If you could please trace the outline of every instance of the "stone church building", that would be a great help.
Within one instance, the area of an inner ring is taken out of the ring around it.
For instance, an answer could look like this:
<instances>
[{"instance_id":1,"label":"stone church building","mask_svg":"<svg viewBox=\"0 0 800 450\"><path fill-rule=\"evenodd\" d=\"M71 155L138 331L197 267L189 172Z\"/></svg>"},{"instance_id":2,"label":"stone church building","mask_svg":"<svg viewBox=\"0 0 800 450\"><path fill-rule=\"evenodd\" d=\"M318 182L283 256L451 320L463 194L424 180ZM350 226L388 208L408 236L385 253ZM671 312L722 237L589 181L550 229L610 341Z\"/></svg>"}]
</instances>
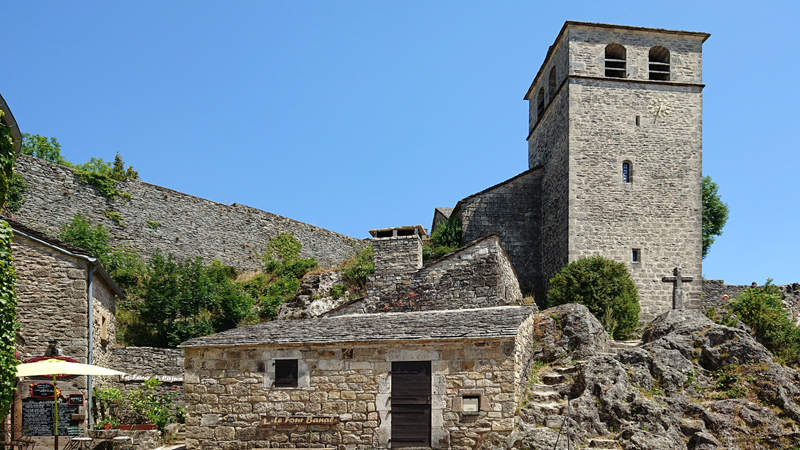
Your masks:
<instances>
[{"instance_id":1,"label":"stone church building","mask_svg":"<svg viewBox=\"0 0 800 450\"><path fill-rule=\"evenodd\" d=\"M434 228L448 217L457 217L462 221L464 243L490 233L497 233L517 272L522 290L543 299L549 279L568 263L583 257L598 255L626 263L641 295L641 320L648 320L671 307L672 284L662 282L662 277L672 275L673 267L683 267L683 274L698 277L702 270L702 43L711 35L704 33L566 21L524 97L529 103L528 153L529 169L510 179L459 201L454 208L437 208L434 214ZM687 308L701 308L701 283L684 284Z\"/></svg>"},{"instance_id":2,"label":"stone church building","mask_svg":"<svg viewBox=\"0 0 800 450\"><path fill-rule=\"evenodd\" d=\"M701 46L709 34L567 21L525 96L530 105L528 140L529 169L511 179L461 200L454 208L436 208L433 226L455 216L462 222L464 247L424 266L421 243L426 231L419 226L373 230L375 273L369 281L367 297L343 305L320 317L296 321L275 321L228 331L184 342L188 450L317 447L346 449L401 448L469 449L492 448L491 439L512 439L532 362L536 306L524 306L523 291L544 295L547 280L571 260L598 254L627 264L639 289L644 320L670 308L673 285L661 281L680 265L687 276L702 273L701 140L702 107ZM700 283L687 283L688 307L700 308Z\"/></svg>"}]
</instances>

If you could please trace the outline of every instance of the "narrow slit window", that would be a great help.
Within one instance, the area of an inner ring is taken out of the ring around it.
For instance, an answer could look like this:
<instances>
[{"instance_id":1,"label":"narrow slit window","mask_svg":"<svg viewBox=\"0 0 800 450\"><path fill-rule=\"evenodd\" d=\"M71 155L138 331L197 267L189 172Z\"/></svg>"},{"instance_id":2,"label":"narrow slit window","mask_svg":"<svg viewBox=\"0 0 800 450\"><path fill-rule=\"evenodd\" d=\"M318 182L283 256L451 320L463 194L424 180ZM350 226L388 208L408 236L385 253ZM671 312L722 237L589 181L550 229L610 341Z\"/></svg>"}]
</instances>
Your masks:
<instances>
[{"instance_id":1,"label":"narrow slit window","mask_svg":"<svg viewBox=\"0 0 800 450\"><path fill-rule=\"evenodd\" d=\"M540 89L537 96L537 124L541 117L544 110L544 88L540 88Z\"/></svg>"},{"instance_id":2,"label":"narrow slit window","mask_svg":"<svg viewBox=\"0 0 800 450\"><path fill-rule=\"evenodd\" d=\"M557 84L556 73L556 69L557 68L553 67L550 72L549 78L548 91L548 97L550 102L552 102L555 96L556 92Z\"/></svg>"},{"instance_id":3,"label":"narrow slit window","mask_svg":"<svg viewBox=\"0 0 800 450\"><path fill-rule=\"evenodd\" d=\"M613 43L606 46L605 53L605 77L626 78L626 48L619 44Z\"/></svg>"},{"instance_id":4,"label":"narrow slit window","mask_svg":"<svg viewBox=\"0 0 800 450\"><path fill-rule=\"evenodd\" d=\"M298 359L291 359L289 360L274 360L275 370L275 376L274 387L298 387Z\"/></svg>"},{"instance_id":5,"label":"narrow slit window","mask_svg":"<svg viewBox=\"0 0 800 450\"><path fill-rule=\"evenodd\" d=\"M630 183L631 181L631 162L627 161L622 163L622 177L623 183Z\"/></svg>"},{"instance_id":6,"label":"narrow slit window","mask_svg":"<svg viewBox=\"0 0 800 450\"><path fill-rule=\"evenodd\" d=\"M635 116L635 122L636 126L640 126L640 116L636 115L638 116Z\"/></svg>"},{"instance_id":7,"label":"narrow slit window","mask_svg":"<svg viewBox=\"0 0 800 450\"><path fill-rule=\"evenodd\" d=\"M657 46L650 49L649 54L649 80L670 81L670 52L665 47Z\"/></svg>"},{"instance_id":8,"label":"narrow slit window","mask_svg":"<svg viewBox=\"0 0 800 450\"><path fill-rule=\"evenodd\" d=\"M635 263L640 263L641 261L641 250L639 249L632 249L632 262Z\"/></svg>"}]
</instances>

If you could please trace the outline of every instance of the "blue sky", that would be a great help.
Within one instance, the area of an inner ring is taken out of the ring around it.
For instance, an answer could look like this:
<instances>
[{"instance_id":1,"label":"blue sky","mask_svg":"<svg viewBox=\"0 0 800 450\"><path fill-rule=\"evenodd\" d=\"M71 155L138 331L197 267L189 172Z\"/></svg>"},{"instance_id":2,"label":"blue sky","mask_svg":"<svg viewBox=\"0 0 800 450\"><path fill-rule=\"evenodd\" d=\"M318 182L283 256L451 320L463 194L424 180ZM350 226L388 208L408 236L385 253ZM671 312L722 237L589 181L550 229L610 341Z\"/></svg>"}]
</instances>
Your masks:
<instances>
[{"instance_id":1,"label":"blue sky","mask_svg":"<svg viewBox=\"0 0 800 450\"><path fill-rule=\"evenodd\" d=\"M15 2L0 0L3 42L0 89L24 132L57 137L68 160L81 163L93 156L111 160L117 151L139 171L142 180L220 202L245 204L357 237L367 237L367 229L419 223L429 228L434 206L454 206L459 199L516 175L527 168L527 105L522 99L565 19L708 32L713 34L704 47L704 172L715 180L732 213L728 223L704 262L704 276L737 285L774 278L776 283L799 282L800 156L797 152L800 60L796 52L797 2L759 2L757 7L733 2L636 2L312 1L259 1Z\"/></svg>"}]
</instances>

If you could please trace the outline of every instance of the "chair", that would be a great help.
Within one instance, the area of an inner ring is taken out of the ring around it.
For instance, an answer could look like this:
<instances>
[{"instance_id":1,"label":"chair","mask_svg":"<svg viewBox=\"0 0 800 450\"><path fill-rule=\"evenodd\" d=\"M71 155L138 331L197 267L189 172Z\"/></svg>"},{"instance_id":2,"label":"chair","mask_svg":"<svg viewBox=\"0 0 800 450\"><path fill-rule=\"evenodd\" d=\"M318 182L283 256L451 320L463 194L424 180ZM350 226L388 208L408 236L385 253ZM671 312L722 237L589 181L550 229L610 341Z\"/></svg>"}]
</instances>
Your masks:
<instances>
[{"instance_id":1,"label":"chair","mask_svg":"<svg viewBox=\"0 0 800 450\"><path fill-rule=\"evenodd\" d=\"M93 439L91 437L83 436L73 436L67 445L64 450L91 450L92 446Z\"/></svg>"},{"instance_id":2,"label":"chair","mask_svg":"<svg viewBox=\"0 0 800 450\"><path fill-rule=\"evenodd\" d=\"M117 444L124 445L124 449L125 448L129 450L133 448L133 436L129 436L125 435L126 436L117 436L112 439L112 448L116 448Z\"/></svg>"}]
</instances>

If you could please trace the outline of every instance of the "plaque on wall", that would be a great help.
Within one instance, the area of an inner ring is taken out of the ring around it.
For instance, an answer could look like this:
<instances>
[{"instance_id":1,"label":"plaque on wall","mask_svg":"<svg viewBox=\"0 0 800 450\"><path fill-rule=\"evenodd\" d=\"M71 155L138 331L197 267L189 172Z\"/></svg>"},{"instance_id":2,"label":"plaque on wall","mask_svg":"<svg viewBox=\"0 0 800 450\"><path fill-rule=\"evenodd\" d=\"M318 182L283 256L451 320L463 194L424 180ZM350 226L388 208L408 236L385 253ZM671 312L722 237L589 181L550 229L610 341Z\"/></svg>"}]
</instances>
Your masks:
<instances>
[{"instance_id":1,"label":"plaque on wall","mask_svg":"<svg viewBox=\"0 0 800 450\"><path fill-rule=\"evenodd\" d=\"M77 405L79 406L84 404L84 395L81 393L77 393L73 394L69 394L68 399L68 404L71 405Z\"/></svg>"},{"instance_id":2,"label":"plaque on wall","mask_svg":"<svg viewBox=\"0 0 800 450\"><path fill-rule=\"evenodd\" d=\"M54 389L58 389L50 382L42 382L38 383L34 383L30 385L30 396L34 398L43 399L47 398L52 399L54 396ZM60 388L56 395L56 396L60 395Z\"/></svg>"},{"instance_id":3,"label":"plaque on wall","mask_svg":"<svg viewBox=\"0 0 800 450\"><path fill-rule=\"evenodd\" d=\"M340 423L339 417L329 416L263 416L260 422L260 426L265 427L275 427L301 425L332 425Z\"/></svg>"}]
</instances>

